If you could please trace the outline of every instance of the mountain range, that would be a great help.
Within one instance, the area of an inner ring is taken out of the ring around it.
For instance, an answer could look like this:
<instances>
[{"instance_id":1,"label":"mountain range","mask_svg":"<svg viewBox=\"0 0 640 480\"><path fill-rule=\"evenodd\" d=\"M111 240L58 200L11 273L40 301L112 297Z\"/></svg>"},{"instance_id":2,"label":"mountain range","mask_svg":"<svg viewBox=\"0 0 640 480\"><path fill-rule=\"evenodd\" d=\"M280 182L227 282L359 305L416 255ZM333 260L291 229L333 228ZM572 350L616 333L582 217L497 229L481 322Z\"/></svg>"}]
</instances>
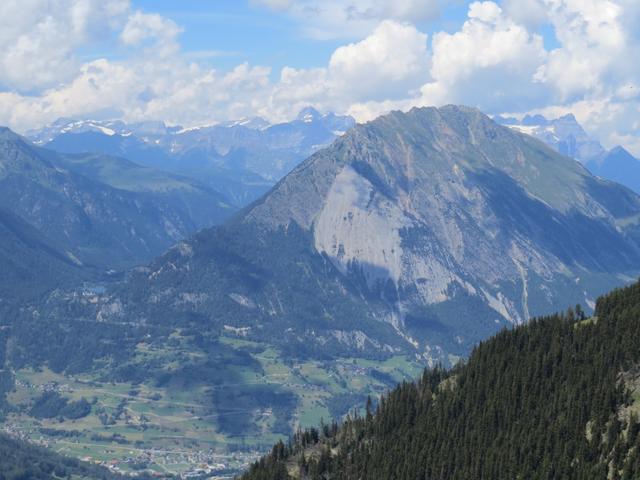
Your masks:
<instances>
[{"instance_id":1,"label":"mountain range","mask_svg":"<svg viewBox=\"0 0 640 480\"><path fill-rule=\"evenodd\" d=\"M638 226L640 198L625 188L592 176L585 168L529 136L500 126L475 109L450 106L397 112L357 127L295 168L265 196L221 227L201 232L147 265L131 272L129 280L105 300L121 304L117 317L158 322L195 319L210 327L240 329L251 339L275 341L279 347L297 352L360 351L382 355L392 352L412 352L433 363L467 354L473 345L503 326L523 323L533 315L549 313L571 302L592 306L597 295L634 277L640 269L640 233Z\"/></svg>"},{"instance_id":2,"label":"mountain range","mask_svg":"<svg viewBox=\"0 0 640 480\"><path fill-rule=\"evenodd\" d=\"M63 153L98 153L126 158L137 163L197 179L227 196L232 204L243 206L258 198L302 160L343 134L355 124L354 118L327 113L323 115L309 106L302 110L293 121L272 125L260 118L245 119L209 126L185 128L178 126L167 127L163 122L148 122L129 125L119 121L74 120L62 119L42 129L28 132L27 136L36 144Z\"/></svg>"},{"instance_id":3,"label":"mountain range","mask_svg":"<svg viewBox=\"0 0 640 480\"><path fill-rule=\"evenodd\" d=\"M549 119L539 115L525 115L521 121L514 118L508 118L500 117L496 118L497 122L519 131L533 136L543 141L562 154L576 159L584 163L605 153L605 148L595 139L590 136L577 121L573 114L568 114L556 119Z\"/></svg>"},{"instance_id":4,"label":"mountain range","mask_svg":"<svg viewBox=\"0 0 640 480\"><path fill-rule=\"evenodd\" d=\"M67 434L101 452L114 441L133 442L104 433L139 432L137 447L149 453L179 447L188 450L215 437L217 445L233 451L259 450L297 427L317 424L321 418L341 418L350 408L415 375L424 365L454 364L492 334L578 303L590 314L600 293L632 281L640 270L640 197L625 187L591 174L585 166L532 136L500 125L476 109L453 105L392 113L353 127L302 161L261 197L237 211L207 183L102 153L61 153L33 144L5 129L0 144L0 209L6 210L7 235L0 254L17 251L10 287L27 290L34 277L20 279L19 267L33 260L50 275L37 295L13 305L0 302L0 360L5 367L0 388L0 414L19 425L34 425L33 405L45 404L48 410L32 433L58 443ZM153 132L162 137L187 133L161 133L166 126L146 125L146 134L123 131L120 137L154 145ZM272 130L256 120L249 126L218 126L224 133ZM327 117L307 111L296 121L302 130ZM51 398L42 396L33 385L68 385ZM117 136L115 125L101 124L115 133L89 131L110 140ZM68 416L66 405L81 405L81 419ZM123 274L103 274L106 268L127 268ZM204 221L218 224L191 234Z\"/></svg>"}]
</instances>

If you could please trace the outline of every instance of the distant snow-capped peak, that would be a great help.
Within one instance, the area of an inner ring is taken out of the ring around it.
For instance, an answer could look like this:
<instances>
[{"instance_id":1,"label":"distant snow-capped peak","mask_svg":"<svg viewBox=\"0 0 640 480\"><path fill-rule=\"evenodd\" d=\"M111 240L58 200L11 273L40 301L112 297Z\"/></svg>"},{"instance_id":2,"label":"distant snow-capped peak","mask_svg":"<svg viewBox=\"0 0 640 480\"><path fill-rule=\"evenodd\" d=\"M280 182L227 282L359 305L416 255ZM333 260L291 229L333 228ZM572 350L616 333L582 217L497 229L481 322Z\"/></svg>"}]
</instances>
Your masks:
<instances>
[{"instance_id":1,"label":"distant snow-capped peak","mask_svg":"<svg viewBox=\"0 0 640 480\"><path fill-rule=\"evenodd\" d=\"M520 121L514 118L495 117L495 121L514 130L530 135L541 140L559 152L584 163L603 154L605 150L598 140L590 136L578 122L573 114L568 114L555 119L549 119L539 115L527 115Z\"/></svg>"}]
</instances>

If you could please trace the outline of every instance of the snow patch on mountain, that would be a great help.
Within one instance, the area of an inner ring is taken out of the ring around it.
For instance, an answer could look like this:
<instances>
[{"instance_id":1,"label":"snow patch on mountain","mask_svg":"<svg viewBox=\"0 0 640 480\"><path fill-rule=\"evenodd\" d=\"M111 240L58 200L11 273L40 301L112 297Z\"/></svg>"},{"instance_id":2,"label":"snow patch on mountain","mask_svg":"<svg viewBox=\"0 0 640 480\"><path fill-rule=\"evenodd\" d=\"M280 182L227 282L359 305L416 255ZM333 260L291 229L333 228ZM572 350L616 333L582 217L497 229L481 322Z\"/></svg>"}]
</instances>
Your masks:
<instances>
[{"instance_id":1,"label":"snow patch on mountain","mask_svg":"<svg viewBox=\"0 0 640 480\"><path fill-rule=\"evenodd\" d=\"M571 113L555 119L548 119L540 115L531 116L527 115L520 121L513 118L495 118L498 122L512 129L532 136L541 140L562 154L572 157L582 162L586 162L603 154L605 150L599 142L587 133Z\"/></svg>"}]
</instances>

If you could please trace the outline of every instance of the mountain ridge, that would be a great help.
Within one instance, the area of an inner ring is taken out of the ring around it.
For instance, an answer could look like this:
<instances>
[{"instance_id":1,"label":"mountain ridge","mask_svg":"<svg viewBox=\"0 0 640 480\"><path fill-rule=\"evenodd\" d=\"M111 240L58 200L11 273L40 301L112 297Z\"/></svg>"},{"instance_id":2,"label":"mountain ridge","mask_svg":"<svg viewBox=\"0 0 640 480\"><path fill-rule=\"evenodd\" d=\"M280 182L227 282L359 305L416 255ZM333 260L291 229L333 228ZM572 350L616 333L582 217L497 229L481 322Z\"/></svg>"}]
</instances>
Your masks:
<instances>
[{"instance_id":1,"label":"mountain ridge","mask_svg":"<svg viewBox=\"0 0 640 480\"><path fill-rule=\"evenodd\" d=\"M610 150L590 159L585 164L590 171L596 175L621 184L637 192L640 192L640 161L636 158L622 146L616 146Z\"/></svg>"}]
</instances>

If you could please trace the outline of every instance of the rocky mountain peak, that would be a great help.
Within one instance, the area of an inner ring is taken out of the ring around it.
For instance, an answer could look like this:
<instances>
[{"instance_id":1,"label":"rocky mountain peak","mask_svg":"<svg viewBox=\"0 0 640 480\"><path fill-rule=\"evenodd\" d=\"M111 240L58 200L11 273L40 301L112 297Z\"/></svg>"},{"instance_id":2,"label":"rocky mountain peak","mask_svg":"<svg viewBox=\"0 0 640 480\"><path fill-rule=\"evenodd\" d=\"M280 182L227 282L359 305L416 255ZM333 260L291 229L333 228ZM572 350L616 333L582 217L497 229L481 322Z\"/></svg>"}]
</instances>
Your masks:
<instances>
[{"instance_id":1,"label":"rocky mountain peak","mask_svg":"<svg viewBox=\"0 0 640 480\"><path fill-rule=\"evenodd\" d=\"M21 137L10 129L10 128L4 126L0 126L0 141L5 142L15 142L22 141L22 137Z\"/></svg>"},{"instance_id":2,"label":"rocky mountain peak","mask_svg":"<svg viewBox=\"0 0 640 480\"><path fill-rule=\"evenodd\" d=\"M383 197L408 211L417 210L410 215L421 217L424 207L439 197L455 203L469 193L464 185L476 176L487 171L499 172L512 178L521 187L558 208L565 209L575 184L587 172L574 162L551 161L552 152L540 143L497 124L477 109L461 106L450 105L438 109L433 107L414 108L407 113L395 112L354 128L328 148L317 153L301 164L249 213L250 218L273 225L283 225L293 220L306 229L310 229L327 193L333 188L345 193L347 188L372 190L372 198ZM335 187L334 182L341 173L367 185ZM543 150L538 156L527 155L527 149ZM300 197L286 202L279 200L282 195ZM544 177L548 185L539 178L545 170L550 173Z\"/></svg>"},{"instance_id":3,"label":"rocky mountain peak","mask_svg":"<svg viewBox=\"0 0 640 480\"><path fill-rule=\"evenodd\" d=\"M639 257L638 245L619 230L618 220L632 214L640 200L625 191L605 188L578 163L560 155L532 137L499 125L475 108L451 105L440 108L415 108L406 113L394 112L356 127L327 147L306 160L242 217L241 224L259 226L261 231L301 230L310 236L315 251L326 257L341 274L360 278L370 292L378 292L392 304L391 322L409 323L427 305L456 304L464 294L489 307L486 319L519 323L548 308L539 287L547 282L592 282L584 269L625 268L626 258ZM585 244L582 231L618 244L626 253ZM576 293L583 304L594 298L588 287Z\"/></svg>"},{"instance_id":4,"label":"rocky mountain peak","mask_svg":"<svg viewBox=\"0 0 640 480\"><path fill-rule=\"evenodd\" d=\"M562 116L557 120L560 120L569 123L573 123L577 124L578 122L574 114L573 113L569 113Z\"/></svg>"},{"instance_id":5,"label":"rocky mountain peak","mask_svg":"<svg viewBox=\"0 0 640 480\"><path fill-rule=\"evenodd\" d=\"M306 123L310 123L319 120L323 116L314 108L309 106L302 109L298 114L296 118L297 120L302 121Z\"/></svg>"},{"instance_id":6,"label":"rocky mountain peak","mask_svg":"<svg viewBox=\"0 0 640 480\"><path fill-rule=\"evenodd\" d=\"M549 122L543 115L538 114L536 115L525 115L521 123L526 126L546 126Z\"/></svg>"}]
</instances>

